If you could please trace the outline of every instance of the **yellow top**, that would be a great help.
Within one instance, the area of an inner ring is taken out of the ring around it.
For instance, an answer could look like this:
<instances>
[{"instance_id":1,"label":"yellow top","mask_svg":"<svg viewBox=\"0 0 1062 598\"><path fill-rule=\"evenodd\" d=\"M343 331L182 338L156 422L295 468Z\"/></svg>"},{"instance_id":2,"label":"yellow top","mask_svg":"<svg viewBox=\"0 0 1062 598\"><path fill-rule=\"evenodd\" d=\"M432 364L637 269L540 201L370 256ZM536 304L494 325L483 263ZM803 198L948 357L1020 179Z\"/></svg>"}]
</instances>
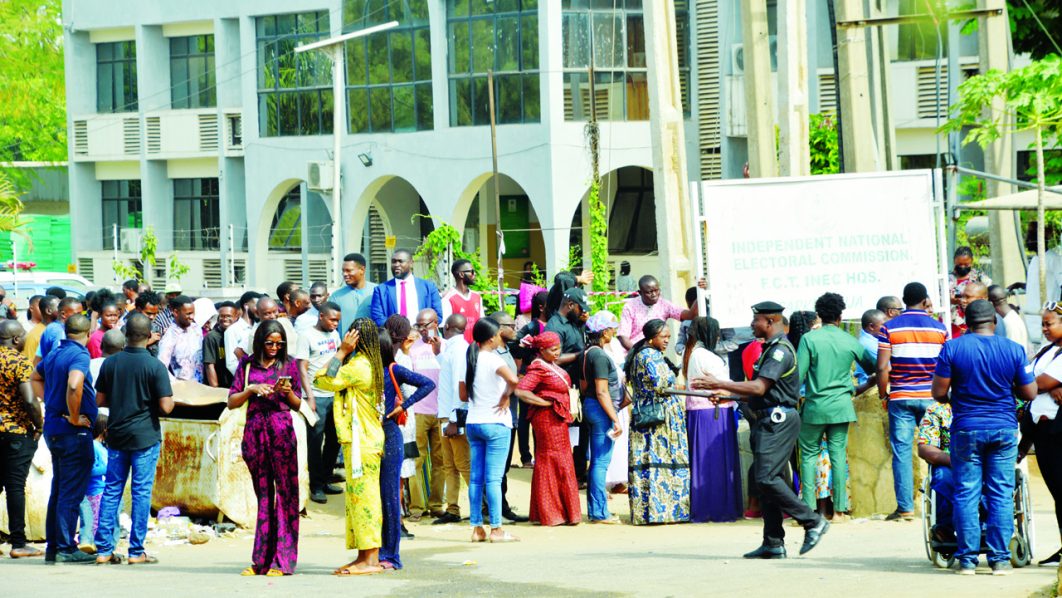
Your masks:
<instances>
[{"instance_id":1,"label":"yellow top","mask_svg":"<svg viewBox=\"0 0 1062 598\"><path fill-rule=\"evenodd\" d=\"M37 323L31 330L27 332L24 342L24 347L22 353L26 358L33 362L36 356L36 353L39 346L41 337L46 327L45 323Z\"/></svg>"},{"instance_id":2,"label":"yellow top","mask_svg":"<svg viewBox=\"0 0 1062 598\"><path fill-rule=\"evenodd\" d=\"M327 367L320 368L314 378L314 385L322 389L336 392L336 397L333 406L333 412L339 443L351 444L353 417L355 410L359 427L359 442L363 456L368 451L383 454L385 439L380 415L377 409L378 398L373 394L373 373L371 365L367 357L359 354L351 358L347 363L340 367L334 378L328 376Z\"/></svg>"}]
</instances>

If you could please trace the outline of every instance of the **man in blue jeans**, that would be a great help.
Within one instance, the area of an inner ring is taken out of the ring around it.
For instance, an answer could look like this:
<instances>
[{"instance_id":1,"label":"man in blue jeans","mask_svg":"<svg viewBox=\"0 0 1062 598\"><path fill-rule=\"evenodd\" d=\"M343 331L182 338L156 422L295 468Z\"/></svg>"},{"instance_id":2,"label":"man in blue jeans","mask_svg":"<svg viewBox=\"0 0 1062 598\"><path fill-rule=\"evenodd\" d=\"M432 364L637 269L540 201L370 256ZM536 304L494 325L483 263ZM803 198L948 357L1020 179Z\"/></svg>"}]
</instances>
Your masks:
<instances>
[{"instance_id":1,"label":"man in blue jeans","mask_svg":"<svg viewBox=\"0 0 1062 598\"><path fill-rule=\"evenodd\" d=\"M132 502L128 560L130 564L151 564L158 561L143 550L150 513L152 491L162 438L159 417L172 411L174 403L167 368L146 350L151 336L151 321L146 315L133 313L126 321L126 346L123 351L107 359L102 365L97 384L98 404L110 408L107 431L108 463L105 487L100 507L100 520L95 539L97 550L96 563L121 563L123 558L114 552L116 522L124 488L132 470L131 498Z\"/></svg>"},{"instance_id":2,"label":"man in blue jeans","mask_svg":"<svg viewBox=\"0 0 1062 598\"><path fill-rule=\"evenodd\" d=\"M880 396L888 410L895 494L898 508L886 520L913 520L914 514L912 451L915 431L931 401L931 390L934 370L939 352L947 336L945 326L930 316L932 304L925 286L917 281L905 285L903 297L906 310L882 326L877 359L878 388Z\"/></svg>"},{"instance_id":3,"label":"man in blue jeans","mask_svg":"<svg viewBox=\"0 0 1062 598\"><path fill-rule=\"evenodd\" d=\"M31 382L35 395L44 398L45 413L43 433L52 457L53 476L47 510L45 561L53 564L94 562L94 557L79 550L75 540L80 504L86 493L94 460L92 427L98 413L90 370L90 356L86 348L90 324L88 317L78 314L69 317L64 324L65 338L50 350L31 375Z\"/></svg>"},{"instance_id":4,"label":"man in blue jeans","mask_svg":"<svg viewBox=\"0 0 1062 598\"><path fill-rule=\"evenodd\" d=\"M940 353L931 390L935 400L952 403L951 457L954 486L954 520L958 544L956 554L960 574L973 575L977 564L981 534L979 507L983 493L986 505L985 538L988 547L987 558L994 576L1010 574L1009 542L1013 532L1013 500L1018 429L1015 396L1030 402L1036 398L1037 387L1023 347L1004 337L995 336L995 309L987 300L976 300L968 305L965 314L969 333L946 343Z\"/></svg>"}]
</instances>

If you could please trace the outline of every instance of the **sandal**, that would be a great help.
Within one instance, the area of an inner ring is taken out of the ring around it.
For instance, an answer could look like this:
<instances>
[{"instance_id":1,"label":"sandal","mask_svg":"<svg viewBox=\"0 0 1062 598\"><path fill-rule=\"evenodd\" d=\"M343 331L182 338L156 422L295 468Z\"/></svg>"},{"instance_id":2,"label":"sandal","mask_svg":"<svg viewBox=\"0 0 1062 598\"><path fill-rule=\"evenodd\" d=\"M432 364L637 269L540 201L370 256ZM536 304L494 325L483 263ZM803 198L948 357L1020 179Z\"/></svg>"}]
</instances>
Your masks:
<instances>
[{"instance_id":1,"label":"sandal","mask_svg":"<svg viewBox=\"0 0 1062 598\"><path fill-rule=\"evenodd\" d=\"M240 575L243 576L256 576L257 574L254 569L253 566L250 566L241 571Z\"/></svg>"},{"instance_id":2,"label":"sandal","mask_svg":"<svg viewBox=\"0 0 1062 598\"><path fill-rule=\"evenodd\" d=\"M266 577L281 577L285 575L285 573L279 569L274 568L270 568L265 574Z\"/></svg>"},{"instance_id":3,"label":"sandal","mask_svg":"<svg viewBox=\"0 0 1062 598\"><path fill-rule=\"evenodd\" d=\"M97 565L104 564L123 564L124 560L121 554L114 553L106 556L97 556L96 563Z\"/></svg>"},{"instance_id":4,"label":"sandal","mask_svg":"<svg viewBox=\"0 0 1062 598\"><path fill-rule=\"evenodd\" d=\"M341 576L350 576L371 575L380 573L384 570L382 566L378 566L374 568L362 569L342 567L334 571L332 575Z\"/></svg>"},{"instance_id":5,"label":"sandal","mask_svg":"<svg viewBox=\"0 0 1062 598\"><path fill-rule=\"evenodd\" d=\"M152 564L157 564L159 559L146 553L142 554L142 555L134 557L129 557L127 561L129 565Z\"/></svg>"},{"instance_id":6,"label":"sandal","mask_svg":"<svg viewBox=\"0 0 1062 598\"><path fill-rule=\"evenodd\" d=\"M518 542L521 540L517 537L512 535L507 531L505 531L500 538L495 538L493 535L488 538L491 543L505 543Z\"/></svg>"}]
</instances>

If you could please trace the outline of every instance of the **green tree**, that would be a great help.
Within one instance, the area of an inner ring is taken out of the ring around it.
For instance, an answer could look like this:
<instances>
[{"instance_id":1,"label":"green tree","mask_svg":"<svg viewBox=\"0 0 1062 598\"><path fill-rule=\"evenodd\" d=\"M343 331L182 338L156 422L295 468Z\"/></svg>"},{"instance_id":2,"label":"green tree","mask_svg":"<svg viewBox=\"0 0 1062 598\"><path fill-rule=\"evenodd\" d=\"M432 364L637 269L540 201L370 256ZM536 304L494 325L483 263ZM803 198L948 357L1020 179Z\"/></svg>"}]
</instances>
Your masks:
<instances>
[{"instance_id":1,"label":"green tree","mask_svg":"<svg viewBox=\"0 0 1062 598\"><path fill-rule=\"evenodd\" d=\"M809 114L809 123L810 169L811 175L830 174L839 174L839 147L837 125L835 115L828 114Z\"/></svg>"},{"instance_id":2,"label":"green tree","mask_svg":"<svg viewBox=\"0 0 1062 598\"><path fill-rule=\"evenodd\" d=\"M0 232L5 232L23 237L32 247L32 241L25 229L29 221L22 216L24 207L19 194L12 182L0 171Z\"/></svg>"},{"instance_id":3,"label":"green tree","mask_svg":"<svg viewBox=\"0 0 1062 598\"><path fill-rule=\"evenodd\" d=\"M1057 141L1062 130L1062 59L1057 55L1052 55L1021 68L1005 73L995 70L970 78L959 86L959 100L952 108L956 116L941 127L941 132L962 131L968 127L964 143L978 143L983 149L1004 135L1022 131L1032 131L1035 141L1037 186L1038 190L1037 213L1037 249L1040 267L1041 302L1045 301L1046 281L1045 242L1045 211L1044 206L1046 179L1045 145L1052 140Z\"/></svg>"},{"instance_id":4,"label":"green tree","mask_svg":"<svg viewBox=\"0 0 1062 598\"><path fill-rule=\"evenodd\" d=\"M3 41L0 45L0 161L61 161L67 158L64 64L62 40L61 0L3 0L0 4L0 28L3 32ZM26 174L19 172L8 172L9 178L18 186L24 186Z\"/></svg>"},{"instance_id":5,"label":"green tree","mask_svg":"<svg viewBox=\"0 0 1062 598\"><path fill-rule=\"evenodd\" d=\"M1062 7L1057 0L1008 0L1007 5L1014 50L1018 53L1030 53L1033 58L1039 59L1053 53L1062 53L1058 43L1062 37Z\"/></svg>"}]
</instances>

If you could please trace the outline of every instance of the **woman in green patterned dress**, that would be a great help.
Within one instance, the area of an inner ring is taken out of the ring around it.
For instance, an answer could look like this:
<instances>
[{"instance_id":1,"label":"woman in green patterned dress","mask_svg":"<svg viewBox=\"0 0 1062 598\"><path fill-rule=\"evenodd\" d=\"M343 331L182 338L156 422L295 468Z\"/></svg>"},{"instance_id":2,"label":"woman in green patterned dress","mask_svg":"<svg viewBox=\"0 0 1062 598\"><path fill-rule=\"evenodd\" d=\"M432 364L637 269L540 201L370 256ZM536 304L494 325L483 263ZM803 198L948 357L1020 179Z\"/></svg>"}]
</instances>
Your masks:
<instances>
[{"instance_id":1,"label":"woman in green patterned dress","mask_svg":"<svg viewBox=\"0 0 1062 598\"><path fill-rule=\"evenodd\" d=\"M628 355L625 370L633 392L633 408L635 413L656 403L663 404L663 423L639 428L632 421L629 446L629 497L632 521L634 525L686 522L690 520L690 477L688 444L684 399L663 394L664 389L674 386L675 376L664 357L670 338L670 332L663 320L653 319L643 326L644 339L634 345Z\"/></svg>"}]
</instances>

